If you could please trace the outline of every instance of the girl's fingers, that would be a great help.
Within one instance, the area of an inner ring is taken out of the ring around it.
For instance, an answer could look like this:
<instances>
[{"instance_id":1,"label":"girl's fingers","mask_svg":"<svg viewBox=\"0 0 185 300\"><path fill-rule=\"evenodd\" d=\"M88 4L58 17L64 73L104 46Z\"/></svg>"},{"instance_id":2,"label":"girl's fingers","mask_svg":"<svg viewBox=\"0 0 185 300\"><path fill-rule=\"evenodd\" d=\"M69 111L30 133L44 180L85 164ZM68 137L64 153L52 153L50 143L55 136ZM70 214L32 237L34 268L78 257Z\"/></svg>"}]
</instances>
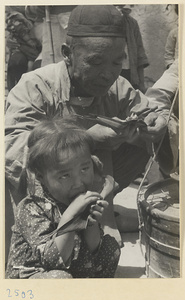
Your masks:
<instances>
[{"instance_id":1,"label":"girl's fingers","mask_svg":"<svg viewBox=\"0 0 185 300\"><path fill-rule=\"evenodd\" d=\"M92 205L90 209L90 213L93 213L95 211L102 213L103 213L104 209L104 208L97 205Z\"/></svg>"},{"instance_id":2,"label":"girl's fingers","mask_svg":"<svg viewBox=\"0 0 185 300\"><path fill-rule=\"evenodd\" d=\"M93 206L93 205L97 206L97 207L93 209L97 210L101 212L104 208L105 207L107 206L107 202L100 199L103 199L101 195L99 193L87 191L86 194L82 194L77 197L69 206L67 209L68 213L71 212L69 213L73 216L75 216L79 214L85 210L88 206L89 205ZM100 201L98 206L97 202Z\"/></svg>"},{"instance_id":3,"label":"girl's fingers","mask_svg":"<svg viewBox=\"0 0 185 300\"><path fill-rule=\"evenodd\" d=\"M97 222L95 218L92 217L94 216L89 215L88 218L88 225L91 226L95 224Z\"/></svg>"},{"instance_id":4,"label":"girl's fingers","mask_svg":"<svg viewBox=\"0 0 185 300\"><path fill-rule=\"evenodd\" d=\"M102 199L101 195L99 193L90 191L87 191L85 195L87 199L88 196L88 198L91 197L97 197L101 199Z\"/></svg>"},{"instance_id":5,"label":"girl's fingers","mask_svg":"<svg viewBox=\"0 0 185 300\"><path fill-rule=\"evenodd\" d=\"M100 220L102 217L102 212L94 211L91 213L91 217L96 220Z\"/></svg>"},{"instance_id":6,"label":"girl's fingers","mask_svg":"<svg viewBox=\"0 0 185 300\"><path fill-rule=\"evenodd\" d=\"M104 209L108 207L108 202L104 200L98 200L96 203L96 204L91 205L91 211L97 211L103 213Z\"/></svg>"},{"instance_id":7,"label":"girl's fingers","mask_svg":"<svg viewBox=\"0 0 185 300\"><path fill-rule=\"evenodd\" d=\"M93 203L97 203L98 200L99 202L102 198L103 200L103 198L99 193L91 192L88 191L85 196L84 200L83 200L85 205L87 206L89 204L95 202Z\"/></svg>"},{"instance_id":8,"label":"girl's fingers","mask_svg":"<svg viewBox=\"0 0 185 300\"><path fill-rule=\"evenodd\" d=\"M97 203L100 207L101 206L105 208L107 208L109 204L106 200L97 200L96 204Z\"/></svg>"},{"instance_id":9,"label":"girl's fingers","mask_svg":"<svg viewBox=\"0 0 185 300\"><path fill-rule=\"evenodd\" d=\"M90 206L96 205L97 201L99 201L100 198L98 197L99 198L92 196L94 197L90 197L90 198L84 200L84 207L89 206L87 205L93 204Z\"/></svg>"}]
</instances>

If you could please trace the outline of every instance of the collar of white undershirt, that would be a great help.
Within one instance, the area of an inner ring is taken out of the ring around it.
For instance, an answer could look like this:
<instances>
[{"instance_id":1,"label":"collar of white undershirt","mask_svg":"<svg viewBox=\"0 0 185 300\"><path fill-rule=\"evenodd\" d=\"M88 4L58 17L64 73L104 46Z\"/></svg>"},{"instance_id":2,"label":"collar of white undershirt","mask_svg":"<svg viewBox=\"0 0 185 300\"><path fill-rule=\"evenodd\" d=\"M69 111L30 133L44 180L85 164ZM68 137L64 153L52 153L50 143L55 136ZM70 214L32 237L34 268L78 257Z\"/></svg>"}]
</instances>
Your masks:
<instances>
[{"instance_id":1,"label":"collar of white undershirt","mask_svg":"<svg viewBox=\"0 0 185 300\"><path fill-rule=\"evenodd\" d=\"M94 99L94 97L72 97L74 96L70 97L70 101L69 101L71 105L81 106L84 107L88 107L93 103Z\"/></svg>"}]
</instances>

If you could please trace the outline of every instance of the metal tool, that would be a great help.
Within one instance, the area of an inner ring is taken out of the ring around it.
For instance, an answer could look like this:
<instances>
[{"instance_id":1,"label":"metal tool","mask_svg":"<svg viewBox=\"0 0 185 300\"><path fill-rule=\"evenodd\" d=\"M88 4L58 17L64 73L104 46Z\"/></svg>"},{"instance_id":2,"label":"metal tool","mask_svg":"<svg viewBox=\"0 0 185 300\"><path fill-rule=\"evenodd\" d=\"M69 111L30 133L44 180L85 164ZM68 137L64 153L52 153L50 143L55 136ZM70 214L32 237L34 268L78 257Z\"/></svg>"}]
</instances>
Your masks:
<instances>
[{"instance_id":1,"label":"metal tool","mask_svg":"<svg viewBox=\"0 0 185 300\"><path fill-rule=\"evenodd\" d=\"M105 126L109 127L116 131L116 130L120 130L119 131L130 125L132 125L136 127L136 128L143 127L147 126L145 122L141 119L138 118L125 120L119 120L111 118L104 116L92 114L84 115L75 114L76 117L80 119L90 120L94 121L99 124Z\"/></svg>"}]
</instances>

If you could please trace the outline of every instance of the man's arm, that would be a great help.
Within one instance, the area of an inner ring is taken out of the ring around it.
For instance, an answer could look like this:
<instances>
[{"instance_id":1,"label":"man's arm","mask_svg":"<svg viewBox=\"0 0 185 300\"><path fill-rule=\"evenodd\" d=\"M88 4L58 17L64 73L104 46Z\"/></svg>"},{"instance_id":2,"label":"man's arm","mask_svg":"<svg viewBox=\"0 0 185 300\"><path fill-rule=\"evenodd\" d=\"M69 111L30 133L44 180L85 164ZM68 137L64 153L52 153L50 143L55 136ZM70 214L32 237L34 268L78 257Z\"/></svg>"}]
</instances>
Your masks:
<instances>
[{"instance_id":1,"label":"man's arm","mask_svg":"<svg viewBox=\"0 0 185 300\"><path fill-rule=\"evenodd\" d=\"M48 106L47 99L47 95L49 92L46 86L39 76L30 73L23 76L19 82L10 92L7 99L6 111L5 120L5 133L6 171L6 176L9 181L16 187L18 186L20 173L21 173L24 154L24 146L26 145L27 141L30 131L34 128L37 123L46 118L47 113L47 107L52 107L52 102Z\"/></svg>"},{"instance_id":2,"label":"man's arm","mask_svg":"<svg viewBox=\"0 0 185 300\"><path fill-rule=\"evenodd\" d=\"M178 74L177 65L174 64L170 69L166 71L153 87L148 89L146 95L145 95L139 91L134 90L127 80L120 77L111 88L111 93L104 103L107 112L106 116L118 118L124 120L134 114L138 116L143 113L147 118L148 130L144 138L144 141L148 139L151 141L151 135L150 130L152 130L152 134L154 138L159 137L165 132L167 116L168 117L172 99L178 86ZM122 133L118 135L115 131L107 127L100 125L95 125L88 130L97 143L97 147L100 148L104 147L115 149L124 142L133 143L139 145L143 144L141 139L136 132L133 132L133 128L125 128ZM155 124L154 119L156 120L159 115L162 122L157 122L156 127ZM150 115L150 108L152 112ZM153 117L155 112L155 118Z\"/></svg>"},{"instance_id":3,"label":"man's arm","mask_svg":"<svg viewBox=\"0 0 185 300\"><path fill-rule=\"evenodd\" d=\"M175 58L175 50L177 39L177 37L175 35L176 32L173 30L171 30L167 38L166 44L165 47L165 52L164 56L166 68L170 68L168 67L174 62Z\"/></svg>"},{"instance_id":4,"label":"man's arm","mask_svg":"<svg viewBox=\"0 0 185 300\"><path fill-rule=\"evenodd\" d=\"M126 128L123 132L118 135L111 129L100 125L96 125L89 130L95 140L100 141L106 139L109 143L108 147L116 148L124 142L135 144L142 147L147 142L148 143L159 141L161 137L165 134L167 127L166 127L170 109L173 98L178 87L178 62L176 62L167 70L164 73L159 80L155 83L153 87L148 89L146 95L142 94L140 91L136 91L131 87L126 80L119 78L111 89L111 95L116 95L119 102L117 105L114 98L107 99L105 105L110 117L116 116L120 119L125 119L133 114L140 116L143 112L144 118L148 126L144 130L140 129L139 134L136 131L132 132L132 128ZM173 149L174 161L174 166L177 155L178 145L174 143L170 145ZM173 119L174 125L173 123L174 132L177 131L178 125L175 119L172 117L170 121ZM176 141L178 140L178 136L174 133L173 136L177 136Z\"/></svg>"},{"instance_id":5,"label":"man's arm","mask_svg":"<svg viewBox=\"0 0 185 300\"><path fill-rule=\"evenodd\" d=\"M149 101L149 105L153 105L154 104L158 106L158 109L155 111L159 114L162 115L166 118L168 117L170 108L171 108L172 101L176 92L178 88L179 81L178 72L178 60L175 60L175 61L170 67L168 70L166 70L156 83L150 88L147 91L145 95L146 95Z\"/></svg>"},{"instance_id":6,"label":"man's arm","mask_svg":"<svg viewBox=\"0 0 185 300\"><path fill-rule=\"evenodd\" d=\"M153 104L158 104L158 108L156 111L159 116L164 118L168 123L167 130L163 133L164 139L159 152L158 158L160 166L164 173L168 174L172 172L176 169L178 160L179 144L179 124L178 119L174 116L173 111L169 119L170 110L173 100L178 101L178 97L175 96L178 91L178 86L179 82L178 73L178 60L176 60L171 66L168 70L166 70L159 80L156 82L152 88L149 88L146 94L148 97L151 106ZM152 135L152 131L149 131L149 134Z\"/></svg>"}]
</instances>

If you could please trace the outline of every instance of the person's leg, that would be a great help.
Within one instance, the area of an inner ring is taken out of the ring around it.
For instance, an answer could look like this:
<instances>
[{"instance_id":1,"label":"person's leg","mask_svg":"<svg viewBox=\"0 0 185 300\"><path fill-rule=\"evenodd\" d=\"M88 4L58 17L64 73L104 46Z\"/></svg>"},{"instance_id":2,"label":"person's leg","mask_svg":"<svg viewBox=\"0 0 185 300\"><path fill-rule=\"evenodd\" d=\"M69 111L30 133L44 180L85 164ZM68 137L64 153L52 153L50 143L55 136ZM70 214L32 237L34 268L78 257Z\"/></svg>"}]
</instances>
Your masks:
<instances>
[{"instance_id":1,"label":"person's leg","mask_svg":"<svg viewBox=\"0 0 185 300\"><path fill-rule=\"evenodd\" d=\"M121 236L119 232L117 227L115 218L114 214L114 210L113 201L114 196L113 191L107 198L106 196L106 201L108 201L109 205L104 212L102 220L102 223L105 234L108 234L116 239L120 246L122 246L122 241ZM107 150L102 150L102 149L98 151L97 150L96 154L100 160L103 164L104 168L103 170L104 174L113 176L112 156L112 152Z\"/></svg>"},{"instance_id":2,"label":"person's leg","mask_svg":"<svg viewBox=\"0 0 185 300\"><path fill-rule=\"evenodd\" d=\"M102 243L96 257L95 256L94 262L96 271L95 274L95 278L114 278L115 273L118 265L120 254L120 248L118 244L114 238L108 235L104 235L102 241Z\"/></svg>"},{"instance_id":3,"label":"person's leg","mask_svg":"<svg viewBox=\"0 0 185 300\"><path fill-rule=\"evenodd\" d=\"M92 254L87 247L86 243L84 241L82 237L80 248L77 259L72 260L70 267L70 273L72 274L73 278L94 278L94 274L95 272L93 255Z\"/></svg>"},{"instance_id":4,"label":"person's leg","mask_svg":"<svg viewBox=\"0 0 185 300\"><path fill-rule=\"evenodd\" d=\"M22 75L22 74L27 72L28 62L27 58L26 57L23 53L19 51L20 52L16 52L11 55L8 63L7 76L7 80L8 90L10 91L18 82Z\"/></svg>"},{"instance_id":5,"label":"person's leg","mask_svg":"<svg viewBox=\"0 0 185 300\"><path fill-rule=\"evenodd\" d=\"M126 187L136 178L138 174L142 173L145 169L145 167L150 157L150 156L146 150L142 148L132 145L125 143L124 142L115 152L114 150L112 154L113 168L113 176L115 180L119 185L119 191Z\"/></svg>"},{"instance_id":6,"label":"person's leg","mask_svg":"<svg viewBox=\"0 0 185 300\"><path fill-rule=\"evenodd\" d=\"M138 216L137 209L132 209L133 203L137 202L136 201L137 195L137 189L129 186L132 181L141 173L145 170L145 167L150 157L148 153L144 149L131 145L125 143L116 151L113 152L113 161L114 179L118 182L119 186L119 191L122 198L120 202L120 207L118 211L117 209L116 220L117 226L120 232L130 232L138 230ZM125 201L127 200L127 204L130 202L129 206L125 207ZM125 199L126 197L130 199Z\"/></svg>"},{"instance_id":7,"label":"person's leg","mask_svg":"<svg viewBox=\"0 0 185 300\"><path fill-rule=\"evenodd\" d=\"M100 247L97 251L97 253L91 253L88 249L86 244L82 239L79 253L77 259L72 261L70 268L70 272L74 278L113 278L117 267L120 255L120 248L115 238L109 235L104 235L101 242Z\"/></svg>"},{"instance_id":8,"label":"person's leg","mask_svg":"<svg viewBox=\"0 0 185 300\"><path fill-rule=\"evenodd\" d=\"M125 78L130 82L130 69L122 69L120 75L121 76Z\"/></svg>"}]
</instances>

